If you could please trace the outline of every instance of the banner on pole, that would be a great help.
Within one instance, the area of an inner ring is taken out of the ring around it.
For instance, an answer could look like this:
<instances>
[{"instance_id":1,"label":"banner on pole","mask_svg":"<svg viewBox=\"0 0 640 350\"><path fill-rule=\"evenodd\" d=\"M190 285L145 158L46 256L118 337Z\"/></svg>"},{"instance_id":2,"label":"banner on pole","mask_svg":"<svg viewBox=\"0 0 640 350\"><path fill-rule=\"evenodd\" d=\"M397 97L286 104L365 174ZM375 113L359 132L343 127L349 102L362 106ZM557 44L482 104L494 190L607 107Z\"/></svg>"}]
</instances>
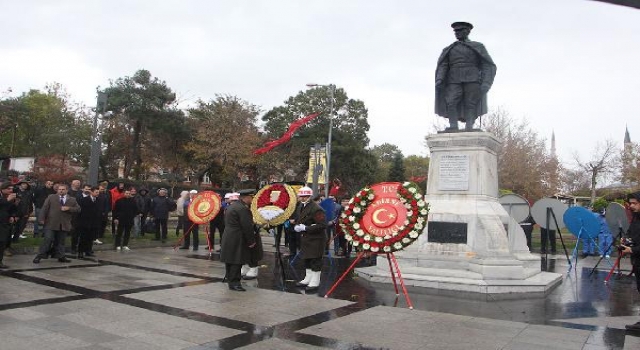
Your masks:
<instances>
[{"instance_id":1,"label":"banner on pole","mask_svg":"<svg viewBox=\"0 0 640 350\"><path fill-rule=\"evenodd\" d=\"M311 147L309 157L309 166L307 174L307 183L313 183L313 176L316 165L318 165L318 184L326 184L326 170L327 166L326 151L325 147L318 147L320 148Z\"/></svg>"}]
</instances>

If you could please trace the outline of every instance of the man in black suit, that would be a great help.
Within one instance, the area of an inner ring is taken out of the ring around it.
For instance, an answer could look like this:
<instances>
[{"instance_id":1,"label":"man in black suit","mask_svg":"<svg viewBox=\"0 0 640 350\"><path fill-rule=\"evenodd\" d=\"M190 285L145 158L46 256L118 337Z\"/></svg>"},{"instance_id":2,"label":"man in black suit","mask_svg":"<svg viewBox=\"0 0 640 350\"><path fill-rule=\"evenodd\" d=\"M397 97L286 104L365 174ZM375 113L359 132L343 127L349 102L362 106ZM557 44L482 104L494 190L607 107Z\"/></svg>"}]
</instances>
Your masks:
<instances>
[{"instance_id":1,"label":"man in black suit","mask_svg":"<svg viewBox=\"0 0 640 350\"><path fill-rule=\"evenodd\" d=\"M94 239L96 238L101 224L101 208L99 205L98 197L100 192L98 187L94 186L89 188L88 195L81 198L79 203L81 210L77 217L76 224L77 222L77 231L79 236L78 253L78 259L82 259L86 256L92 256L94 255L92 247Z\"/></svg>"}]
</instances>

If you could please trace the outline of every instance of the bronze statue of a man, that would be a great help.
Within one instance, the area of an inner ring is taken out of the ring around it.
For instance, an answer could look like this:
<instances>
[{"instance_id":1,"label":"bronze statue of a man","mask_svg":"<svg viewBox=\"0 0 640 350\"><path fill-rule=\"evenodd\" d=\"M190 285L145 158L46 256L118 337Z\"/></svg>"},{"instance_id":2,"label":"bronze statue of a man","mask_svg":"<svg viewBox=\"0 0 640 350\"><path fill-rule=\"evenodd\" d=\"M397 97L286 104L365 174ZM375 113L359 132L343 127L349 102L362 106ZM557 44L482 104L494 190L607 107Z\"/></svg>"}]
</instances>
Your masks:
<instances>
[{"instance_id":1,"label":"bronze statue of a man","mask_svg":"<svg viewBox=\"0 0 640 350\"><path fill-rule=\"evenodd\" d=\"M444 49L438 60L435 77L436 89L436 95L435 110L436 114L449 119L450 126L444 132L458 132L458 121L466 123L465 131L472 131L475 121L478 117L487 113L487 93L491 87L496 73L496 66L481 42L469 41L468 37L473 25L466 22L456 22L451 25L458 40Z\"/></svg>"}]
</instances>

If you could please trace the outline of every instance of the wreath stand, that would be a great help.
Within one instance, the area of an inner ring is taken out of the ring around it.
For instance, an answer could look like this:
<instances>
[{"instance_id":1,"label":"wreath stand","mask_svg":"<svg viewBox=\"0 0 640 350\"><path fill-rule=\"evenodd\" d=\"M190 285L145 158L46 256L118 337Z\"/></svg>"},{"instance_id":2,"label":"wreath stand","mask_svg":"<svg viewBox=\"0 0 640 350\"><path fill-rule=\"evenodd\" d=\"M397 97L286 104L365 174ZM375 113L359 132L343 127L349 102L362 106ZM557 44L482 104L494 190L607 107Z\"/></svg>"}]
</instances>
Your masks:
<instances>
[{"instance_id":1,"label":"wreath stand","mask_svg":"<svg viewBox=\"0 0 640 350\"><path fill-rule=\"evenodd\" d=\"M621 259L627 254L620 250L618 250L619 254L614 264L610 270L604 281L605 283L609 282L613 274L617 267L617 274L620 275L622 274L620 265L621 261ZM632 276L635 273L634 268L632 263L632 268L630 273L626 276L628 277Z\"/></svg>"},{"instance_id":2,"label":"wreath stand","mask_svg":"<svg viewBox=\"0 0 640 350\"><path fill-rule=\"evenodd\" d=\"M398 262L393 253L385 253L388 261L389 265L390 272L395 289L396 297L400 296L396 279L396 274L397 272L397 277L400 282L401 287L407 303L409 307L409 309L413 309L413 306L409 296L403 279L401 273ZM364 257L365 253L362 251L360 251L355 259L349 267L332 286L329 290L325 295L324 298L328 298L329 296L337 287L343 280L355 267L360 260ZM378 255L376 252L371 254Z\"/></svg>"}]
</instances>

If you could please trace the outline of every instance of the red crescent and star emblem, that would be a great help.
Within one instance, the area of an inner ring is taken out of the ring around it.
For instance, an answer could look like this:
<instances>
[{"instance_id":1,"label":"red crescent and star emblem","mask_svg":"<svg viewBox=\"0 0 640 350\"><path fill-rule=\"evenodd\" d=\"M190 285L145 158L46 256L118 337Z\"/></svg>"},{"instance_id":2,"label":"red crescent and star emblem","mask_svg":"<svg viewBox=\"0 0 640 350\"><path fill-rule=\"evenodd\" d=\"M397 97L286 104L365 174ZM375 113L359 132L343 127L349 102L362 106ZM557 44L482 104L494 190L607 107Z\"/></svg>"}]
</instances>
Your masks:
<instances>
[{"instance_id":1,"label":"red crescent and star emblem","mask_svg":"<svg viewBox=\"0 0 640 350\"><path fill-rule=\"evenodd\" d=\"M404 205L397 196L398 188L402 185L399 183L379 183L371 187L375 195L375 199L370 204L362 218L361 223L366 231L373 235L382 237L391 235L400 229L407 217L407 211Z\"/></svg>"}]
</instances>

